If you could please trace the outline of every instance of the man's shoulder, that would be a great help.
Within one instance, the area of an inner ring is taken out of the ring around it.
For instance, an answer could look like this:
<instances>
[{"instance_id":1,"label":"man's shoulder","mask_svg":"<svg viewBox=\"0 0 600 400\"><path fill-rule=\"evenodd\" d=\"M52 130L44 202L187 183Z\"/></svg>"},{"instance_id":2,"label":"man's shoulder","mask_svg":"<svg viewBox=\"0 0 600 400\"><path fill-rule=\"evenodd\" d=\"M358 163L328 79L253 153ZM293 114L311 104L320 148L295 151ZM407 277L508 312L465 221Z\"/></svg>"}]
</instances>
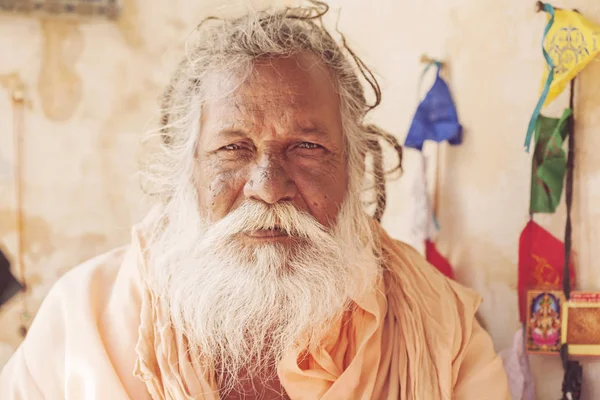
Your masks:
<instances>
[{"instance_id":1,"label":"man's shoulder","mask_svg":"<svg viewBox=\"0 0 600 400\"><path fill-rule=\"evenodd\" d=\"M49 335L54 335L57 342L66 340L66 336L72 327L72 321L84 322L96 319L108 303L111 292L129 246L123 246L96 256L74 267L56 281L44 299L35 317L26 341L42 332ZM48 331L48 327L54 328Z\"/></svg>"},{"instance_id":2,"label":"man's shoulder","mask_svg":"<svg viewBox=\"0 0 600 400\"><path fill-rule=\"evenodd\" d=\"M130 355L127 351L134 348L137 335L137 304L127 304L135 301L136 290L125 290L133 287L129 275L136 268L125 268L129 257L133 257L130 244L101 254L78 265L62 276L51 288L36 315L29 331L13 360L3 373L3 377L21 377L25 385L39 388L42 396L57 398L64 398L69 391L80 389L82 382L94 383L95 375L86 374L91 368L96 375L116 376L115 369L122 363L125 369L133 370L133 363L127 358L126 362L121 361ZM118 384L115 390L119 393L125 393ZM127 375L119 376L122 381L127 380ZM122 344L125 350L115 347Z\"/></svg>"},{"instance_id":3,"label":"man's shoulder","mask_svg":"<svg viewBox=\"0 0 600 400\"><path fill-rule=\"evenodd\" d=\"M50 289L43 301L33 321L32 332L41 324L48 323L57 328L60 324L68 325L70 320L79 318L83 316L92 319L105 307L109 300L110 294L115 283L120 269L129 246L122 246L96 256L72 268L56 281ZM45 321L49 316L53 321ZM57 330L62 333L62 328Z\"/></svg>"},{"instance_id":4,"label":"man's shoulder","mask_svg":"<svg viewBox=\"0 0 600 400\"><path fill-rule=\"evenodd\" d=\"M100 254L81 263L72 268L61 277L57 281L54 286L69 286L76 282L80 288L82 283L94 284L94 280L100 278L104 280L108 279L115 278L119 270L130 245L125 245Z\"/></svg>"},{"instance_id":5,"label":"man's shoulder","mask_svg":"<svg viewBox=\"0 0 600 400\"><path fill-rule=\"evenodd\" d=\"M435 296L424 296L423 300L437 303L442 302L454 305L460 312L464 312L470 315L475 313L481 302L481 296L474 290L463 285L458 282L447 277L440 272L431 264L427 261L425 257L409 244L399 240L392 240L397 254L402 262L399 263L398 268L403 269L409 269L415 272L413 279L418 280L413 284L421 284L426 291L433 289Z\"/></svg>"}]
</instances>

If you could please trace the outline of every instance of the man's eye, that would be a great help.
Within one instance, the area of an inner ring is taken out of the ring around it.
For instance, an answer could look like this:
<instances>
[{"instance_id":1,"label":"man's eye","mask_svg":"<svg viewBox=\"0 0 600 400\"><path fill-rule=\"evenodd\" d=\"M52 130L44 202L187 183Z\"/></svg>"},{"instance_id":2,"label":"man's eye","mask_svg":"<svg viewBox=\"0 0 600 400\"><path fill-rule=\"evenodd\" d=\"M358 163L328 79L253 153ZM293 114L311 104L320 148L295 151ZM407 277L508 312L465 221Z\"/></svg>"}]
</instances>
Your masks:
<instances>
[{"instance_id":1,"label":"man's eye","mask_svg":"<svg viewBox=\"0 0 600 400\"><path fill-rule=\"evenodd\" d=\"M303 143L299 143L297 147L303 149L316 149L322 147L319 145L314 143L306 142L301 142Z\"/></svg>"},{"instance_id":2,"label":"man's eye","mask_svg":"<svg viewBox=\"0 0 600 400\"><path fill-rule=\"evenodd\" d=\"M235 150L240 150L242 147L240 145L236 144L231 144L224 146L220 149L232 151Z\"/></svg>"}]
</instances>

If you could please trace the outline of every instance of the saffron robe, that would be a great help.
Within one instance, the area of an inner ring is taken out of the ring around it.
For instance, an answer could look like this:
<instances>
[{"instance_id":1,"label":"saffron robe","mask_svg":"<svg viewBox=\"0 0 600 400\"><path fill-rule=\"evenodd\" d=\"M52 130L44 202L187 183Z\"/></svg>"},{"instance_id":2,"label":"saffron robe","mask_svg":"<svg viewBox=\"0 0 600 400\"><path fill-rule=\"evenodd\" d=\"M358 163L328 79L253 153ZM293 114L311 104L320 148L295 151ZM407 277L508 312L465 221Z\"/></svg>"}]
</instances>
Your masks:
<instances>
[{"instance_id":1,"label":"saffron robe","mask_svg":"<svg viewBox=\"0 0 600 400\"><path fill-rule=\"evenodd\" d=\"M353 299L356 307L349 320L334 324L319 349L302 358L298 356L301 349L292 351L277 366L280 381L291 400L406 399L414 400L433 399L475 399L508 400L510 396L502 361L494 351L491 339L474 318L481 299L475 292L449 280L431 266L411 247L391 239L378 225L375 225L386 270L375 288L361 298ZM219 397L212 371L203 371L194 363L184 339L174 332L161 301L148 285L144 255L145 241L150 229L146 223L133 228L131 244L95 258L71 270L56 283L45 299L26 338L0 374L0 399L5 400L99 399L172 400L194 399L215 400Z\"/></svg>"}]
</instances>

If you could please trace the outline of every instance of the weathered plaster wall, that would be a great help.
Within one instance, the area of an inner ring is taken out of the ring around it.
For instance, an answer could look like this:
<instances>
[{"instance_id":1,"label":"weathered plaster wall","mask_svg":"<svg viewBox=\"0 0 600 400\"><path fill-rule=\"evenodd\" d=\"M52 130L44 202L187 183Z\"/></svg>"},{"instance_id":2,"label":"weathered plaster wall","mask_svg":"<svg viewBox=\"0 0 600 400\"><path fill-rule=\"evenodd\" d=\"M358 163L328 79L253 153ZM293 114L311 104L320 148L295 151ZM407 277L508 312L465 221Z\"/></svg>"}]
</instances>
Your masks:
<instances>
[{"instance_id":1,"label":"weathered plaster wall","mask_svg":"<svg viewBox=\"0 0 600 400\"><path fill-rule=\"evenodd\" d=\"M166 82L187 34L204 15L234 11L233 2L153 0L151 6L135 0L127 0L122 21L82 23L0 16L0 76L18 71L28 86L33 102L26 119L25 207L26 211L26 257L29 282L33 285L32 305L34 309L55 279L80 261L126 241L130 224L140 218L145 210L134 174L137 143L145 131L155 124L156 98ZM376 6L363 0L330 0L332 8L344 7L338 24L356 50L379 76L384 93L383 105L370 117L403 140L417 103L417 81L422 67L417 60L423 52L447 60L449 80L466 133L463 146L443 149L440 210L441 233L438 246L454 265L458 280L478 290L484 297L481 313L498 349L508 347L519 324L516 298L518 237L527 220L530 156L522 151L524 132L537 98L543 61L538 47L546 18L534 12L534 1L430 0L418 1L378 0ZM593 206L600 200L600 159L594 153L600 142L594 131L600 120L600 64L593 62L581 76L577 91L577 159L574 207L574 246L578 256L579 288L600 291L600 271L597 267L600 209ZM10 100L0 81L0 243L10 251L14 250L14 194ZM407 150L404 178L389 184L389 199L384 225L394 236L414 243L408 221L415 208L408 191L417 176L419 157ZM531 357L540 399L558 398L562 371L556 358ZM18 300L0 311L0 359L18 344ZM600 5L594 0L557 0L554 5L578 9L592 20L600 23ZM563 236L564 204L555 215L537 219L559 238ZM600 397L600 384L591 384L600 367L586 366L588 398ZM568 101L563 95L551 108L558 114Z\"/></svg>"},{"instance_id":2,"label":"weathered plaster wall","mask_svg":"<svg viewBox=\"0 0 600 400\"><path fill-rule=\"evenodd\" d=\"M135 173L140 141L146 131L156 126L157 100L182 52L186 37L201 19L213 13L238 13L242 2L202 1L154 1L150 3L125 0L122 18L116 23L101 20L85 21L0 15L0 244L13 259L17 246L16 233L13 122L10 95L11 75L17 73L26 85L31 107L26 110L24 144L24 244L27 280L32 291L29 301L31 310L35 311L52 284L68 269L93 255L126 242L131 224L142 217L146 209ZM20 300L15 299L0 310L0 366L21 340L18 333ZM263 7L267 4L287 4L283 1L256 1L247 6Z\"/></svg>"}]
</instances>

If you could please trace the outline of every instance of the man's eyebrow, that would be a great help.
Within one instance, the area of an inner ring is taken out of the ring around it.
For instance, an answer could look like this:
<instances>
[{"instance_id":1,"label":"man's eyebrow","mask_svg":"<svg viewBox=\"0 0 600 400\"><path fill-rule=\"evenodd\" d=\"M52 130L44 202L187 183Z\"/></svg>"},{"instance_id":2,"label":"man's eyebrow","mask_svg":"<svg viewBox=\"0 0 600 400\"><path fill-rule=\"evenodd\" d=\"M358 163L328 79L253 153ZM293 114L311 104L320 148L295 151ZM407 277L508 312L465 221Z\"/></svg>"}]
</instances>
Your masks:
<instances>
[{"instance_id":1,"label":"man's eyebrow","mask_svg":"<svg viewBox=\"0 0 600 400\"><path fill-rule=\"evenodd\" d=\"M243 130L238 128L228 127L224 127L218 131L217 135L222 138L229 139L233 139L246 137L249 135Z\"/></svg>"},{"instance_id":2,"label":"man's eyebrow","mask_svg":"<svg viewBox=\"0 0 600 400\"><path fill-rule=\"evenodd\" d=\"M217 132L217 136L221 138L230 139L244 138L250 136L251 129L247 129L239 123L227 124L220 126ZM320 124L308 124L304 125L296 125L290 133L299 135L316 136L328 136L328 130Z\"/></svg>"},{"instance_id":3,"label":"man's eyebrow","mask_svg":"<svg viewBox=\"0 0 600 400\"><path fill-rule=\"evenodd\" d=\"M305 127L297 130L298 133L308 135L314 135L325 136L327 135L327 131L321 128L317 127Z\"/></svg>"},{"instance_id":4,"label":"man's eyebrow","mask_svg":"<svg viewBox=\"0 0 600 400\"><path fill-rule=\"evenodd\" d=\"M216 133L216 137L228 139L233 139L247 137L249 136L249 132L251 131L250 126L248 126L241 121L233 120L235 121L224 121L218 124L215 128Z\"/></svg>"},{"instance_id":5,"label":"man's eyebrow","mask_svg":"<svg viewBox=\"0 0 600 400\"><path fill-rule=\"evenodd\" d=\"M308 135L319 135L324 136L328 135L328 131L322 124L316 123L310 123L312 124L302 125L298 125L296 129L297 133Z\"/></svg>"}]
</instances>

